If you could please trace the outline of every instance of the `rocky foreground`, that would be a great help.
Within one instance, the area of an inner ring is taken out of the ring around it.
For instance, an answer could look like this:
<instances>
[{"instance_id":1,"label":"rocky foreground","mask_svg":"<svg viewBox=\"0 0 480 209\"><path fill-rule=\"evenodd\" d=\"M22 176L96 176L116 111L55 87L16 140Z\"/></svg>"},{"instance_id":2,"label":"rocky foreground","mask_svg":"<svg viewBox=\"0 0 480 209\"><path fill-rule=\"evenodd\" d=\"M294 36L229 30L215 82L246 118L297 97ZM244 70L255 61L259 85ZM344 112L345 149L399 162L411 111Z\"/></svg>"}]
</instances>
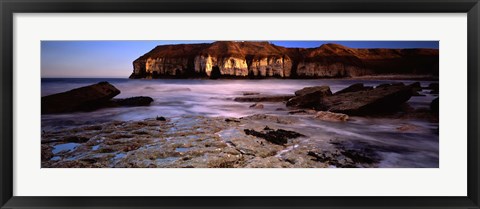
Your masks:
<instances>
[{"instance_id":1,"label":"rocky foreground","mask_svg":"<svg viewBox=\"0 0 480 209\"><path fill-rule=\"evenodd\" d=\"M329 127L352 123L361 118L385 118L402 121L408 119L438 123L438 98L432 101L431 108L416 110L408 107L405 103L413 96L423 96L417 91L428 88L432 93L438 94L438 83L422 88L418 82L407 86L402 83L387 84L371 87L358 83L332 94L328 86L317 86L304 88L291 95L261 95L254 92L245 93L243 97L234 98L238 102L255 102L250 108L264 108L262 103L273 102L282 102L289 111L290 115L259 114L238 118L194 116L181 116L169 118L158 116L139 121L116 121L82 124L75 126L47 130L42 132L42 168L93 167L118 167L122 168L139 167L192 168L256 168L294 167L298 168L347 167L382 167L382 163L387 155L413 155L412 151L398 145L389 144L388 134L385 143L355 140L350 136L329 131ZM406 122L388 131L415 136L432 131L411 123ZM103 82L81 89L87 92L94 90L104 89L94 94L102 94L106 92L117 94L116 88L107 83ZM79 93L79 89L45 97L56 98L62 97L69 98ZM111 93L104 97L90 96L96 98L104 105L115 101ZM86 104L90 105L96 101L78 99L75 107L82 107ZM316 127L304 126L309 123L319 124L323 126ZM73 111L88 111L81 108ZM369 126L373 131L377 127Z\"/></svg>"},{"instance_id":2,"label":"rocky foreground","mask_svg":"<svg viewBox=\"0 0 480 209\"><path fill-rule=\"evenodd\" d=\"M419 75L438 76L439 56L438 49L387 49L383 48L361 49L351 48L336 44L325 44L316 48L288 48L274 45L268 42L240 41L218 41L210 44L192 44L162 45L156 47L133 62L133 71L130 78L236 78L267 78L271 77L282 78L336 78L366 76L376 76L396 74L401 75Z\"/></svg>"}]
</instances>

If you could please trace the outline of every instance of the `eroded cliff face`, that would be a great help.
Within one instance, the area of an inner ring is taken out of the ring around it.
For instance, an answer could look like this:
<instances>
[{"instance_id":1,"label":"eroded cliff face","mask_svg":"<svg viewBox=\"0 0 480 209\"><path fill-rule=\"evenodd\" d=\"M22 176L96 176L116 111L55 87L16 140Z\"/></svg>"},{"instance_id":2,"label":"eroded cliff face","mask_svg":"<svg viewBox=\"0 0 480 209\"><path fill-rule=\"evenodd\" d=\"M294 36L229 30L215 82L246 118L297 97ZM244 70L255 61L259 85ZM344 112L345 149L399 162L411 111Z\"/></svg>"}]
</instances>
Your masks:
<instances>
[{"instance_id":1,"label":"eroded cliff face","mask_svg":"<svg viewBox=\"0 0 480 209\"><path fill-rule=\"evenodd\" d=\"M287 78L307 78L352 77L367 75L396 74L419 74L438 75L438 50L434 49L355 49L336 44L325 44L317 48L304 49L300 48L287 48L273 45L267 42L242 42L223 41L210 44L186 44L158 46L133 62L134 69L130 78L160 78L169 77L173 78L200 77L220 78L224 77L247 78L264 78L268 77Z\"/></svg>"},{"instance_id":2,"label":"eroded cliff face","mask_svg":"<svg viewBox=\"0 0 480 209\"><path fill-rule=\"evenodd\" d=\"M204 56L199 56L195 57L195 64L194 69L197 74L202 74L204 73L211 78L213 70L213 74L218 73L225 76L233 76L244 77L248 76L248 67L245 59L238 58L234 57L213 57L209 55Z\"/></svg>"}]
</instances>

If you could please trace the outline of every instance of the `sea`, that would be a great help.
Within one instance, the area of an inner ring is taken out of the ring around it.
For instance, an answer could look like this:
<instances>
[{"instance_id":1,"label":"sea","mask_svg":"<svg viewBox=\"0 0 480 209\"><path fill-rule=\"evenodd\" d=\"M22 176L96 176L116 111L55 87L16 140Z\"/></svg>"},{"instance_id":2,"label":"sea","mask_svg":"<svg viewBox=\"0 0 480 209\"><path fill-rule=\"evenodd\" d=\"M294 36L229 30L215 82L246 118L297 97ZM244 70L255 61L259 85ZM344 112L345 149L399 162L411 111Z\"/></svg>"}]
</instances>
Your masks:
<instances>
[{"instance_id":1,"label":"sea","mask_svg":"<svg viewBox=\"0 0 480 209\"><path fill-rule=\"evenodd\" d=\"M310 86L328 85L333 93L356 83L363 83L367 86L375 86L386 83L401 82L407 85L419 81L423 87L439 81L387 80L318 79L276 79L248 80L220 79L216 80L204 79L136 79L110 78L42 78L41 87L41 95L45 96L104 81L109 82L122 92L114 98L125 98L137 96L148 96L155 99L150 106L109 108L101 109L91 112L80 112L64 114L52 114L42 115L42 129L47 130L83 124L113 121L134 121L161 116L170 118L194 115L199 115L213 117L221 116L226 117L240 117L258 114L289 115L289 111L283 103L263 103L264 109L250 108L253 103L238 102L234 101L234 97L241 97L245 94L258 93L262 95L280 95L293 94L297 90ZM408 155L392 152L380 167L439 167L439 123L416 119L372 118L368 117L351 117L351 121L344 123L320 122L313 120L303 120L301 125L308 134L330 133L364 141L400 148L412 153ZM414 96L407 102L413 109L428 108L432 100L439 96L426 89L421 92L425 96ZM417 127L414 132L402 132L397 129L406 125Z\"/></svg>"}]
</instances>

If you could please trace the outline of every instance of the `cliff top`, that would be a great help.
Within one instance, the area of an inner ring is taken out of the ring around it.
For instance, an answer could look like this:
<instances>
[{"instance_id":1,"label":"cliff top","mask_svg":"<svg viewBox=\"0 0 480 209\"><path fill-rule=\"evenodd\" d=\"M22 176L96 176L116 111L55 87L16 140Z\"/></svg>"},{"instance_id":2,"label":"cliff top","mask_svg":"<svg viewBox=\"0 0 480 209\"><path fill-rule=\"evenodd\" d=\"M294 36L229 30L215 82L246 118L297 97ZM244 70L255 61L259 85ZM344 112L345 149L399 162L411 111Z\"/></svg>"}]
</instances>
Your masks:
<instances>
[{"instance_id":1,"label":"cliff top","mask_svg":"<svg viewBox=\"0 0 480 209\"><path fill-rule=\"evenodd\" d=\"M419 48L407 49L398 49L376 48L367 49L351 48L338 44L330 43L322 45L316 48L288 48L275 45L265 41L217 41L212 43L198 44L159 45L147 53L137 59L168 57L172 58L189 57L198 55L222 57L226 56L243 58L249 56L256 57L279 56L302 57L306 59L320 59L323 57L331 57L344 56L362 59L396 58L404 56L415 55L425 55L438 56L438 49L423 49Z\"/></svg>"}]
</instances>

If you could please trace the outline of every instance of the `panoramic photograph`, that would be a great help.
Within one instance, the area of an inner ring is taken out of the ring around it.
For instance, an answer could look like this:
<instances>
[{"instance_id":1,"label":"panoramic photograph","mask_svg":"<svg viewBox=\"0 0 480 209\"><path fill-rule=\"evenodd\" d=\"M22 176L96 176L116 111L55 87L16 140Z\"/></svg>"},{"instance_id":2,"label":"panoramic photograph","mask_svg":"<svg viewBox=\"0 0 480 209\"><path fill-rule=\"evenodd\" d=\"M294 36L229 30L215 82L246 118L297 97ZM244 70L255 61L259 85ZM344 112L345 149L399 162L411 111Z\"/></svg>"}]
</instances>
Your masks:
<instances>
[{"instance_id":1,"label":"panoramic photograph","mask_svg":"<svg viewBox=\"0 0 480 209\"><path fill-rule=\"evenodd\" d=\"M329 40L295 41L190 40L180 41L41 41L41 168L439 168L439 41L333 41Z\"/></svg>"}]
</instances>

